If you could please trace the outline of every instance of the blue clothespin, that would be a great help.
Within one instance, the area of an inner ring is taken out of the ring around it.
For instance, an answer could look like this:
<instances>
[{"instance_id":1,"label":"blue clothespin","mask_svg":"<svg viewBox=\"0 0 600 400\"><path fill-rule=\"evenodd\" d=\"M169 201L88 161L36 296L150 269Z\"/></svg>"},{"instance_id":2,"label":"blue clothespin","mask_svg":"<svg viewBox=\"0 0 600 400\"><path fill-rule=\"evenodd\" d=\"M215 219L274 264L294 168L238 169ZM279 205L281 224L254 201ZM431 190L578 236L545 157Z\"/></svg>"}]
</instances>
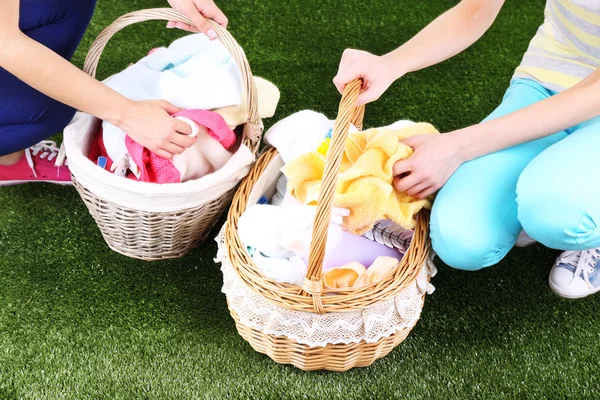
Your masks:
<instances>
[{"instance_id":1,"label":"blue clothespin","mask_svg":"<svg viewBox=\"0 0 600 400\"><path fill-rule=\"evenodd\" d=\"M106 169L105 168L107 164L107 159L106 157L100 156L97 160L97 165L104 169Z\"/></svg>"},{"instance_id":2,"label":"blue clothespin","mask_svg":"<svg viewBox=\"0 0 600 400\"><path fill-rule=\"evenodd\" d=\"M326 140L327 138L331 139L332 137L333 129L330 129L326 135L325 136Z\"/></svg>"},{"instance_id":3,"label":"blue clothespin","mask_svg":"<svg viewBox=\"0 0 600 400\"><path fill-rule=\"evenodd\" d=\"M257 203L258 204L269 204L269 203L268 199L264 196L260 197Z\"/></svg>"}]
</instances>

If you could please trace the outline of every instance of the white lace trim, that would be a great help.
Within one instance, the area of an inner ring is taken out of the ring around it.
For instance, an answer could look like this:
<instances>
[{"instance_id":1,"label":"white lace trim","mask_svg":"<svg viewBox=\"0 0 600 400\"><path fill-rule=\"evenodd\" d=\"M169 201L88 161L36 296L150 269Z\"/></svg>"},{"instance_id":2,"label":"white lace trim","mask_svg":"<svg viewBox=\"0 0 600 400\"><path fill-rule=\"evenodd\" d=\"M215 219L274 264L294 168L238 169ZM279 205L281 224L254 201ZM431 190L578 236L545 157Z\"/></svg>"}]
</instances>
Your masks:
<instances>
[{"instance_id":1,"label":"white lace trim","mask_svg":"<svg viewBox=\"0 0 600 400\"><path fill-rule=\"evenodd\" d=\"M277 336L284 336L312 347L321 347L331 344L349 344L364 341L368 343L376 342L383 337L387 337L403 329L412 327L418 321L423 305L423 293L433 293L434 288L428 281L428 277L435 276L436 270L432 260L428 259L415 282L401 292L395 298L378 304L365 310L353 312L318 314L290 310L277 305L254 292L241 279L229 261L224 237L225 229L224 226L216 239L218 246L216 262L220 262L224 278L224 284L222 290L226 295L230 306L237 314L242 324L261 331L266 334Z\"/></svg>"}]
</instances>

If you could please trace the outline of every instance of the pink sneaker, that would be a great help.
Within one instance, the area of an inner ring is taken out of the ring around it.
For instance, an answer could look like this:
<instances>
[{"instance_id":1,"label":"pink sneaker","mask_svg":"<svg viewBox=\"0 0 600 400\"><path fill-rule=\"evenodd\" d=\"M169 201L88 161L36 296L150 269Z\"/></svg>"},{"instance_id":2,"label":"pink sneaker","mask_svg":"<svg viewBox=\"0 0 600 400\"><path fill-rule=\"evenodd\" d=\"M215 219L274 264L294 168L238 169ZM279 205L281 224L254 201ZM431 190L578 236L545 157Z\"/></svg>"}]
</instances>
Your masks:
<instances>
[{"instance_id":1,"label":"pink sneaker","mask_svg":"<svg viewBox=\"0 0 600 400\"><path fill-rule=\"evenodd\" d=\"M43 141L25 150L25 153L15 164L7 166L0 165L0 186L6 186L32 182L45 182L63 185L71 185L72 183L67 161L62 165L57 163L55 159L59 156L59 149L53 141Z\"/></svg>"}]
</instances>

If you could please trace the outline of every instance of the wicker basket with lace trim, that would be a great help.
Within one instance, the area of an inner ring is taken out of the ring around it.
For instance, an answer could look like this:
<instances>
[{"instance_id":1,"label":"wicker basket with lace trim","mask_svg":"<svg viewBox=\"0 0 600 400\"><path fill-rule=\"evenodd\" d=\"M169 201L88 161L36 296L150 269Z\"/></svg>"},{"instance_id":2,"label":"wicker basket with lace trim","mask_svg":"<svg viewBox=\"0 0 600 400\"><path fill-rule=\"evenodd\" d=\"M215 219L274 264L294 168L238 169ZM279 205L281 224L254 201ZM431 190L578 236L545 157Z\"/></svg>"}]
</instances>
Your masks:
<instances>
[{"instance_id":1,"label":"wicker basket with lace trim","mask_svg":"<svg viewBox=\"0 0 600 400\"><path fill-rule=\"evenodd\" d=\"M218 238L219 250L217 261L221 262L224 275L224 291L239 334L257 351L266 354L278 363L291 364L303 370L324 370L344 371L354 367L368 366L377 359L383 357L407 337L420 315L426 293L431 287L428 282L435 269L429 258L430 248L428 237L428 211L422 211L417 217L417 224L410 248L397 267L381 280L364 286L347 289L327 289L323 287L322 270L328 225L330 220L333 197L345 143L351 122L361 129L365 107L354 107L362 82L357 80L347 85L342 97L326 162L314 225L306 278L302 287L274 281L265 277L249 255L237 232L238 221L248 205L251 192L263 174L279 157L276 149L269 149L264 153L236 193L226 222Z\"/></svg>"}]
</instances>

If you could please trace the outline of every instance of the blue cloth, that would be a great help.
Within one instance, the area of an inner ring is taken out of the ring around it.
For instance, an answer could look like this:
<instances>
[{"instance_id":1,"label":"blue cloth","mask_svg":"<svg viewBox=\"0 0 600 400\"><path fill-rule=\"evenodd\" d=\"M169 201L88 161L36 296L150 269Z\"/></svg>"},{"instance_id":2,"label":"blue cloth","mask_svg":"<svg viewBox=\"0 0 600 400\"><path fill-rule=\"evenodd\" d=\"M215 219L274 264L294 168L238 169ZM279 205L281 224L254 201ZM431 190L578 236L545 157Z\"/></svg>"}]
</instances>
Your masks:
<instances>
[{"instance_id":1,"label":"blue cloth","mask_svg":"<svg viewBox=\"0 0 600 400\"><path fill-rule=\"evenodd\" d=\"M597 181L600 174L598 155L600 151L600 118L596 118L556 134L481 157L464 164L454 173L438 194L433 206L430 225L433 248L445 263L458 269L475 270L497 264L513 246L522 227L534 239L550 248L564 250L581 250L600 246L600 186ZM486 120L498 118L556 94L532 80L515 78L508 89L501 104Z\"/></svg>"},{"instance_id":2,"label":"blue cloth","mask_svg":"<svg viewBox=\"0 0 600 400\"><path fill-rule=\"evenodd\" d=\"M0 156L13 153L24 149L61 131L73 117L75 110L47 97L18 79L0 67ZM95 6L96 0L20 0L19 27L26 35L44 45L66 59L70 59L75 51L91 19Z\"/></svg>"}]
</instances>

